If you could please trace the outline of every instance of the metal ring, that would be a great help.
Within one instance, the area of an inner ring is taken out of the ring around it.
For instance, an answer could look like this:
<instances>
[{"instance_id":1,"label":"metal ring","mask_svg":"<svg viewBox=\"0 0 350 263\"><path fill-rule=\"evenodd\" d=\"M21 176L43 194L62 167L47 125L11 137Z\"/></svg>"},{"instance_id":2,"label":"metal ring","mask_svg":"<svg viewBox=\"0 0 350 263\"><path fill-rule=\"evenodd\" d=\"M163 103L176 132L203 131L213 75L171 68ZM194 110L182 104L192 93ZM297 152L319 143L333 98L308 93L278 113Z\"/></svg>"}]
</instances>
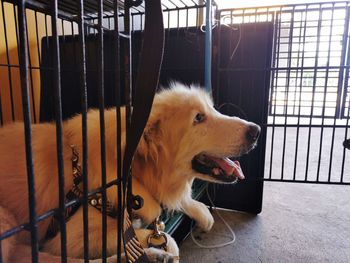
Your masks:
<instances>
[{"instance_id":1,"label":"metal ring","mask_svg":"<svg viewBox=\"0 0 350 263\"><path fill-rule=\"evenodd\" d=\"M149 247L159 248L162 249L167 250L167 244L168 242L166 234L163 232L157 232L159 233L152 234L148 236L148 238L147 243ZM162 238L163 240L164 241L159 244L155 244L154 241L155 240L160 240L160 242Z\"/></svg>"}]
</instances>

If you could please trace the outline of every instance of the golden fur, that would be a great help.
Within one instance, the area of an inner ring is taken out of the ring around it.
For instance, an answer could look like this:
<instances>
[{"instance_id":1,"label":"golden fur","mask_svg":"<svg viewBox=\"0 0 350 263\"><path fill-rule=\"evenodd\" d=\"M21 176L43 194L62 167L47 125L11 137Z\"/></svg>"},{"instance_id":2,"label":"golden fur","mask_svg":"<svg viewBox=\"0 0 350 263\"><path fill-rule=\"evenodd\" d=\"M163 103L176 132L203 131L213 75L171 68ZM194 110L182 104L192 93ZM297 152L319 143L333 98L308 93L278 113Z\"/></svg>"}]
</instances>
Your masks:
<instances>
[{"instance_id":1,"label":"golden fur","mask_svg":"<svg viewBox=\"0 0 350 263\"><path fill-rule=\"evenodd\" d=\"M240 119L222 115L215 110L211 99L205 91L194 87L190 89L177 83L170 89L164 90L156 95L149 120L136 152L133 164L134 192L144 198L144 207L136 212L147 223L152 222L161 212L161 204L170 210L180 210L192 217L203 230L210 230L214 219L205 205L191 198L191 187L195 177L210 181L216 180L196 172L191 167L191 158L200 153L209 153L215 157L238 156L250 150L251 144L245 139L249 123ZM10 222L23 223L28 221L28 204L26 164L22 123L14 123L0 129L0 209L0 214ZM32 125L32 137L37 213L39 215L58 206L58 186L55 125L50 123ZM98 188L101 184L101 176L99 112L91 109L88 113L88 167L89 191ZM63 123L63 145L65 193L72 187L71 152L70 145L74 144L82 156L81 116L79 115ZM115 109L105 110L106 130L106 156L107 182L116 178L116 139ZM68 255L73 258L82 257L83 251L82 208L67 222L67 245ZM95 208L89 208L89 237L90 257L96 258L101 256L101 215ZM108 255L116 254L115 238L117 229L116 220L108 218ZM60 252L60 235L43 243L44 251L57 256ZM9 240L7 244L29 244L29 235L24 233L15 240ZM49 220L39 223L39 237L42 243L48 226ZM110 187L107 192L108 199L118 202L116 187ZM141 229L136 233L143 244L149 232ZM197 113L205 114L205 119L201 124L193 121ZM125 127L122 125L122 148L125 143ZM173 243L173 253L178 253L176 245ZM5 229L2 224L1 232ZM124 116L124 108L121 115Z\"/></svg>"}]
</instances>

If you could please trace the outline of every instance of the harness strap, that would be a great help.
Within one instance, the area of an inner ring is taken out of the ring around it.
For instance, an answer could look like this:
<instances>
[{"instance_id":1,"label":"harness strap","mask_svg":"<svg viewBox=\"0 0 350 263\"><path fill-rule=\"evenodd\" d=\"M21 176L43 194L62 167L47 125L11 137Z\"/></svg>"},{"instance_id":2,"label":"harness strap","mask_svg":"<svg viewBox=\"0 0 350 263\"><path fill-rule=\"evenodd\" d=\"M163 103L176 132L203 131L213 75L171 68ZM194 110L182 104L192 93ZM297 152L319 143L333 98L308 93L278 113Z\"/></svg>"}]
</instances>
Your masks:
<instances>
[{"instance_id":1,"label":"harness strap","mask_svg":"<svg viewBox=\"0 0 350 263\"><path fill-rule=\"evenodd\" d=\"M131 222L127 211L125 208L124 215L124 225L123 229L125 246L125 252L128 262L135 263L149 263L148 259L140 243L137 238ZM79 162L79 154L74 145L71 145L72 153L72 159L71 157L72 164L73 184L72 188L66 195L66 202L69 201L75 200L83 196L83 192L80 190L79 185L82 181L82 172L81 166ZM45 238L48 239L52 238L59 232L60 228L59 219L54 215L47 230ZM97 193L89 197L89 204L98 210L102 213L102 193ZM70 219L81 206L81 202L76 202L66 210L65 219L66 223ZM107 200L106 211L107 215L116 219L118 212L113 206L111 202Z\"/></svg>"}]
</instances>

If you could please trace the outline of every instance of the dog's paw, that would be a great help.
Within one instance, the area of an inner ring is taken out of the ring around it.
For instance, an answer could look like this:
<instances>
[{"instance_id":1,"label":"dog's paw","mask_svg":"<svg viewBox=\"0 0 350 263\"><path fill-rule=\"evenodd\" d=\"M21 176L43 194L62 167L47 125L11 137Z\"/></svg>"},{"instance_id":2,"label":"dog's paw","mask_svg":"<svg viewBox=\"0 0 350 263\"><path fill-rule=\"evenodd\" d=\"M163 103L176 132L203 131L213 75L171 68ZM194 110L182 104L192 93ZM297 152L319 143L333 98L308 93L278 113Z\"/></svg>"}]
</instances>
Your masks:
<instances>
[{"instance_id":1,"label":"dog's paw","mask_svg":"<svg viewBox=\"0 0 350 263\"><path fill-rule=\"evenodd\" d=\"M209 232L212 228L214 223L214 219L208 208L203 204L201 204L200 212L201 213L196 216L195 220L199 228L200 228L204 231Z\"/></svg>"},{"instance_id":2,"label":"dog's paw","mask_svg":"<svg viewBox=\"0 0 350 263\"><path fill-rule=\"evenodd\" d=\"M160 249L154 248L145 248L145 252L147 256L151 263L173 263L177 262L176 259L176 257L172 254Z\"/></svg>"}]
</instances>

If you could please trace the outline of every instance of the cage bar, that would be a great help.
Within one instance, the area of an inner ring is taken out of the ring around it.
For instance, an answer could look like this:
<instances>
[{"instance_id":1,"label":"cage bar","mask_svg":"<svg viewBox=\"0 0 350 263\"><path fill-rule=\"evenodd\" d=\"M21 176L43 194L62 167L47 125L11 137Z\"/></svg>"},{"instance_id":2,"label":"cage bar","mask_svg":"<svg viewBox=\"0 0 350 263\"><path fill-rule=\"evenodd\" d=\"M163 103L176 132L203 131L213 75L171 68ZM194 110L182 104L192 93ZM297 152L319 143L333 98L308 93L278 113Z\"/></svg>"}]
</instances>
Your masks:
<instances>
[{"instance_id":1,"label":"cage bar","mask_svg":"<svg viewBox=\"0 0 350 263\"><path fill-rule=\"evenodd\" d=\"M29 95L28 68L28 51L27 40L26 23L25 0L21 0L18 5L18 15L19 37L19 48L20 74L21 80L22 100L23 116L24 120L25 140L25 144L26 160L28 184L29 216L30 227L31 237L31 241L32 263L38 262L38 238L36 212L35 182L34 171L33 157L32 150L32 136L31 119Z\"/></svg>"},{"instance_id":2,"label":"cage bar","mask_svg":"<svg viewBox=\"0 0 350 263\"><path fill-rule=\"evenodd\" d=\"M57 159L58 169L59 203L58 216L60 224L61 250L61 262L63 263L67 262L67 250L66 246L67 240L66 232L65 209L65 197L64 188L65 184L64 175L63 147L62 134L62 113L61 90L61 80L60 55L58 34L57 30L58 22L58 4L57 0L52 2L52 8L51 23L52 27L54 59L53 64L55 99L55 108L56 130ZM34 89L33 85L31 89ZM33 101L33 105L35 104Z\"/></svg>"},{"instance_id":3,"label":"cage bar","mask_svg":"<svg viewBox=\"0 0 350 263\"><path fill-rule=\"evenodd\" d=\"M81 98L82 120L82 146L83 156L82 160L83 172L83 219L84 241L84 261L89 263L89 253L88 214L88 153L87 122L87 96L86 73L85 36L84 15L84 0L77 0L79 14L78 17L79 43L80 66L80 86Z\"/></svg>"},{"instance_id":4,"label":"cage bar","mask_svg":"<svg viewBox=\"0 0 350 263\"><path fill-rule=\"evenodd\" d=\"M98 88L100 120L100 124L101 164L101 172L102 194L102 262L105 263L107 256L107 222L106 205L107 201L106 192L106 185L107 181L106 176L106 163L105 126L104 109L105 107L104 98L104 43L103 34L104 36L103 23L103 1L99 0L98 7L98 41L97 45L98 53Z\"/></svg>"}]
</instances>

